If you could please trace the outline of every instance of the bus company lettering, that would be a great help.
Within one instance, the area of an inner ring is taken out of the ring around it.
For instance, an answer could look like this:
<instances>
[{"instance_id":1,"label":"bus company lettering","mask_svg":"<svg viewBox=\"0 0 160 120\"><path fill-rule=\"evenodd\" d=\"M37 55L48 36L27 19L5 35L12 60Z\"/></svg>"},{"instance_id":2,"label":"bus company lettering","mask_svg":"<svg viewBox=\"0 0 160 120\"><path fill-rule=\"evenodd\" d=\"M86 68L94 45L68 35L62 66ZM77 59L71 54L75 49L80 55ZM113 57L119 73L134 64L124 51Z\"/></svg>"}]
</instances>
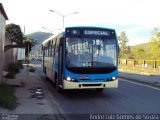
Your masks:
<instances>
[{"instance_id":1,"label":"bus company lettering","mask_svg":"<svg viewBox=\"0 0 160 120\"><path fill-rule=\"evenodd\" d=\"M85 30L84 33L86 35L108 35L110 34L106 31L95 31L89 30Z\"/></svg>"}]
</instances>

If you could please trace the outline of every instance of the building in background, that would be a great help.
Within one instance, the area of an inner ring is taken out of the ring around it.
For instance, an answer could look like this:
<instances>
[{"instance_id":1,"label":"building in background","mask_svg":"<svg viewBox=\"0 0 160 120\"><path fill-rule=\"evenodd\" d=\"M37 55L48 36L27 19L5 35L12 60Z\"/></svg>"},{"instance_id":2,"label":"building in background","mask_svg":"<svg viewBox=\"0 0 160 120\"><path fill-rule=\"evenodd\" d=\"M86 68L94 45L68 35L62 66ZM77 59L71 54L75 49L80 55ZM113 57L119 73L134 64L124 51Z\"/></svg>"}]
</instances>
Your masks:
<instances>
[{"instance_id":1,"label":"building in background","mask_svg":"<svg viewBox=\"0 0 160 120\"><path fill-rule=\"evenodd\" d=\"M4 61L3 63L4 59L4 49L5 35L5 30L6 20L8 20L7 14L6 13L3 7L2 3L0 3L0 85L2 83L3 77L3 73L4 65L3 67Z\"/></svg>"},{"instance_id":2,"label":"building in background","mask_svg":"<svg viewBox=\"0 0 160 120\"><path fill-rule=\"evenodd\" d=\"M17 56L17 60L25 60L25 48L18 48L18 49L17 53L18 51Z\"/></svg>"},{"instance_id":3,"label":"building in background","mask_svg":"<svg viewBox=\"0 0 160 120\"><path fill-rule=\"evenodd\" d=\"M4 69L4 70L8 70L7 69L10 64L11 63L15 63L19 60L24 60L25 58L25 46L27 45L23 44L18 44L12 40L11 39L9 34L8 36L6 32L6 36L4 37L6 37L4 45L4 67L3 65Z\"/></svg>"},{"instance_id":4,"label":"building in background","mask_svg":"<svg viewBox=\"0 0 160 120\"><path fill-rule=\"evenodd\" d=\"M13 53L13 49L11 49L5 50L4 48L4 60L3 68L6 70L9 64L14 61ZM9 45L13 44L11 40L6 36L5 37L4 47L7 45Z\"/></svg>"}]
</instances>

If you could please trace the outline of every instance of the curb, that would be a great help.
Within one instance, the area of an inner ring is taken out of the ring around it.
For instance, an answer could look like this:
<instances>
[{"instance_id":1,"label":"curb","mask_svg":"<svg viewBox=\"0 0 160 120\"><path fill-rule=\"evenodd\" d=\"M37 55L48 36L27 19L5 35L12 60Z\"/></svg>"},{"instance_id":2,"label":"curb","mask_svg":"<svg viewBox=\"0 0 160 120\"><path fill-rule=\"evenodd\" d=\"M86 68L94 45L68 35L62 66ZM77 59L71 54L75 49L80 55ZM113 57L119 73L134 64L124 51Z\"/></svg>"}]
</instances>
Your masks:
<instances>
[{"instance_id":1,"label":"curb","mask_svg":"<svg viewBox=\"0 0 160 120\"><path fill-rule=\"evenodd\" d=\"M42 83L42 80L38 74L36 70L35 73L39 82L44 88L45 94L46 92L47 101L48 101L50 105L56 107L56 111L55 109L51 109L54 110L52 111L59 114L55 114L57 120L67 120L67 116L65 116L65 114L63 110L61 109L56 101L52 96L49 91L47 87L44 83L43 81ZM49 100L54 100L54 104L50 102L52 101Z\"/></svg>"},{"instance_id":2,"label":"curb","mask_svg":"<svg viewBox=\"0 0 160 120\"><path fill-rule=\"evenodd\" d=\"M147 85L152 86L158 88L160 88L160 84L155 82L146 82L146 81L133 78L123 76L119 75L119 78L121 78L126 80L135 82Z\"/></svg>"}]
</instances>

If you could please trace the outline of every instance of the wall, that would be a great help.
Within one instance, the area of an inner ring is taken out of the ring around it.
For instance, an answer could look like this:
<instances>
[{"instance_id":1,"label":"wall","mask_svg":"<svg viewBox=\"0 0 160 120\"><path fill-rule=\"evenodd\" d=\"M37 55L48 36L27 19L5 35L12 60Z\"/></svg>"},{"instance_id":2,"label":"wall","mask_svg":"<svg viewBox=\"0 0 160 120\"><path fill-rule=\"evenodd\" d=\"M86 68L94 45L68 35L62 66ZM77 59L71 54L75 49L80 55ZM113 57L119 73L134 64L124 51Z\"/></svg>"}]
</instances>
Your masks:
<instances>
[{"instance_id":1,"label":"wall","mask_svg":"<svg viewBox=\"0 0 160 120\"><path fill-rule=\"evenodd\" d=\"M14 59L13 54L13 49L8 49L8 50L4 52L4 60L5 58L4 63L4 69L7 69L9 64L13 62ZM8 45L12 45L13 44L10 39L9 40L7 36L5 39L5 42L4 46Z\"/></svg>"},{"instance_id":2,"label":"wall","mask_svg":"<svg viewBox=\"0 0 160 120\"><path fill-rule=\"evenodd\" d=\"M4 48L5 34L5 23L6 25L5 19L1 11L0 12L0 85L2 83L3 77L3 67L4 53Z\"/></svg>"},{"instance_id":3,"label":"wall","mask_svg":"<svg viewBox=\"0 0 160 120\"><path fill-rule=\"evenodd\" d=\"M5 35L5 30L6 20L8 20L7 14L6 14L4 9L2 3L0 3L0 85L3 81L3 76L4 64L3 60L4 62L4 49Z\"/></svg>"}]
</instances>

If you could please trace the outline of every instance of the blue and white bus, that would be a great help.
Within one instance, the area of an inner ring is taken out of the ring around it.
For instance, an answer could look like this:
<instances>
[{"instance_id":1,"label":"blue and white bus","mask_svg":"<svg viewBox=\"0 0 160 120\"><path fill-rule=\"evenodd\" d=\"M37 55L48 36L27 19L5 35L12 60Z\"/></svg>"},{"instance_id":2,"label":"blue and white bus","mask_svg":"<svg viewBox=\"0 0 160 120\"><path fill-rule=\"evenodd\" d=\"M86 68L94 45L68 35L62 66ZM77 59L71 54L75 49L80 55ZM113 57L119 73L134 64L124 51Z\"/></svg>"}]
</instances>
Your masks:
<instances>
[{"instance_id":1,"label":"blue and white bus","mask_svg":"<svg viewBox=\"0 0 160 120\"><path fill-rule=\"evenodd\" d=\"M64 32L53 36L46 40L42 43L43 53L43 70L47 78L51 79L55 83L57 91L60 91L66 89L87 89L94 88L98 91L103 91L104 88L118 88L118 49L116 33L114 29L103 28L97 27L67 27Z\"/></svg>"}]
</instances>

